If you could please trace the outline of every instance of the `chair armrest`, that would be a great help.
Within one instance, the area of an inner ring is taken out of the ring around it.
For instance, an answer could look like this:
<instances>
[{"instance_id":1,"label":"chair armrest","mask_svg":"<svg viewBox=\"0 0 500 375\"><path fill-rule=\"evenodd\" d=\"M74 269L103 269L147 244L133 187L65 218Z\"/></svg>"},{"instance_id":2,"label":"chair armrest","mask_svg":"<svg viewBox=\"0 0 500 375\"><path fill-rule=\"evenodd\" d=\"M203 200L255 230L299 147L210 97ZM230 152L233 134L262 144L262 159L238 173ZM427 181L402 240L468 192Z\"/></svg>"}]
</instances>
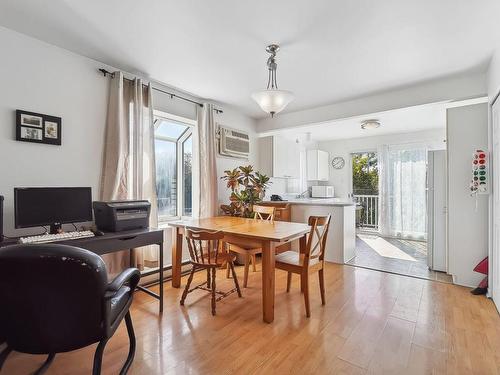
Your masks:
<instances>
[{"instance_id":1,"label":"chair armrest","mask_svg":"<svg viewBox=\"0 0 500 375\"><path fill-rule=\"evenodd\" d=\"M136 268L128 268L115 277L113 281L109 283L106 289L106 297L110 297L116 293L124 284L128 283L132 291L136 288L141 276L140 271Z\"/></svg>"}]
</instances>

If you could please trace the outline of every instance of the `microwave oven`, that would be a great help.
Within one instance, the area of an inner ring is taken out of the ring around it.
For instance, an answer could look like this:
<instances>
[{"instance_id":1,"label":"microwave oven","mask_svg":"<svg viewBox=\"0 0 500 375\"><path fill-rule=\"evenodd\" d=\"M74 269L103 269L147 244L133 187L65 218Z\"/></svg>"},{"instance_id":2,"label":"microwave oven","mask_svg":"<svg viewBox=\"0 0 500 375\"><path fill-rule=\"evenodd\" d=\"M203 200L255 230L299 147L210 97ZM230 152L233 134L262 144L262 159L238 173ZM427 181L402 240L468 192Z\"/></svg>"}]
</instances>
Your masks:
<instances>
[{"instance_id":1,"label":"microwave oven","mask_svg":"<svg viewBox=\"0 0 500 375\"><path fill-rule=\"evenodd\" d=\"M333 198L334 196L334 187L332 186L312 186L312 192L311 197L316 198Z\"/></svg>"}]
</instances>

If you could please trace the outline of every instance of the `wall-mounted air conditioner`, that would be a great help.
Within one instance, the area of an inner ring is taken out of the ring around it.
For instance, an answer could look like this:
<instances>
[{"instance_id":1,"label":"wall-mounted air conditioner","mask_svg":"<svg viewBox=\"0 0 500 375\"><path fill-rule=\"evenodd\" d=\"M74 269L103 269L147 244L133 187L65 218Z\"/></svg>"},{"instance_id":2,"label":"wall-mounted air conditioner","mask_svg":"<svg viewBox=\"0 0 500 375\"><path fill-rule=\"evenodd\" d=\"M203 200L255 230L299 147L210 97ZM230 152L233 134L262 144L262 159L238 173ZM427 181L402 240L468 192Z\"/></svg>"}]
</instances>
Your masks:
<instances>
[{"instance_id":1,"label":"wall-mounted air conditioner","mask_svg":"<svg viewBox=\"0 0 500 375\"><path fill-rule=\"evenodd\" d=\"M248 133L239 130L235 130L227 127L219 126L218 130L219 148L219 154L225 156L240 158L248 158L249 154L250 144L250 138Z\"/></svg>"}]
</instances>

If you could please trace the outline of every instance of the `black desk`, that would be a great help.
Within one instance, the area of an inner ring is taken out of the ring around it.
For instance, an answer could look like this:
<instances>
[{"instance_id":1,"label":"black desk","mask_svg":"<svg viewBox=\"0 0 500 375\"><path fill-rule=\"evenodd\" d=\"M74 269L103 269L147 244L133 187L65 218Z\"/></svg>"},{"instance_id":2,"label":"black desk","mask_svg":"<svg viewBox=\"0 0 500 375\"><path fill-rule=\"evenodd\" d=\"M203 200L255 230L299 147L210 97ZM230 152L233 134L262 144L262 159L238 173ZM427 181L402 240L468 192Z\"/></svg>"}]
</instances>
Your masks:
<instances>
[{"instance_id":1,"label":"black desk","mask_svg":"<svg viewBox=\"0 0 500 375\"><path fill-rule=\"evenodd\" d=\"M137 288L146 293L159 300L159 311L163 312L163 249L164 235L162 229L148 228L150 229L142 229L119 232L107 232L102 236L98 236L87 238L83 238L64 241L52 242L55 244L62 244L69 245L85 249L100 255L126 250L131 250L134 248L151 245L159 245L159 260L160 266L157 272L159 273L159 295L144 287L138 286ZM9 241L0 242L0 247L14 244L17 242Z\"/></svg>"}]
</instances>

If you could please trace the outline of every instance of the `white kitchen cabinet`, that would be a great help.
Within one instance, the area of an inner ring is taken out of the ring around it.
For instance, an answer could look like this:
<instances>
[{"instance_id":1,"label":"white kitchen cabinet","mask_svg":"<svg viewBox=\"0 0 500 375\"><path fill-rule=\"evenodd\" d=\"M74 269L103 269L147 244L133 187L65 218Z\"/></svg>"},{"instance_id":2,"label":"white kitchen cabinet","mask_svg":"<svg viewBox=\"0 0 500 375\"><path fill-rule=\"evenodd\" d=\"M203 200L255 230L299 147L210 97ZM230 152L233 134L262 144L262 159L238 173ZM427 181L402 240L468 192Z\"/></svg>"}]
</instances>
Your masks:
<instances>
[{"instance_id":1,"label":"white kitchen cabinet","mask_svg":"<svg viewBox=\"0 0 500 375\"><path fill-rule=\"evenodd\" d=\"M276 136L270 136L259 138L259 171L269 176L277 178L300 178L300 147L295 141Z\"/></svg>"},{"instance_id":2,"label":"white kitchen cabinet","mask_svg":"<svg viewBox=\"0 0 500 375\"><path fill-rule=\"evenodd\" d=\"M329 153L321 150L307 150L307 181L329 181Z\"/></svg>"},{"instance_id":3,"label":"white kitchen cabinet","mask_svg":"<svg viewBox=\"0 0 500 375\"><path fill-rule=\"evenodd\" d=\"M288 158L288 149L287 144L284 140L277 137L273 137L273 177L286 177L290 174L289 169L287 158Z\"/></svg>"},{"instance_id":4,"label":"white kitchen cabinet","mask_svg":"<svg viewBox=\"0 0 500 375\"><path fill-rule=\"evenodd\" d=\"M291 178L300 179L300 152L301 154L300 146L297 142L293 141L289 141L287 148L288 152L287 155L287 160L288 166L287 171L287 175Z\"/></svg>"}]
</instances>

